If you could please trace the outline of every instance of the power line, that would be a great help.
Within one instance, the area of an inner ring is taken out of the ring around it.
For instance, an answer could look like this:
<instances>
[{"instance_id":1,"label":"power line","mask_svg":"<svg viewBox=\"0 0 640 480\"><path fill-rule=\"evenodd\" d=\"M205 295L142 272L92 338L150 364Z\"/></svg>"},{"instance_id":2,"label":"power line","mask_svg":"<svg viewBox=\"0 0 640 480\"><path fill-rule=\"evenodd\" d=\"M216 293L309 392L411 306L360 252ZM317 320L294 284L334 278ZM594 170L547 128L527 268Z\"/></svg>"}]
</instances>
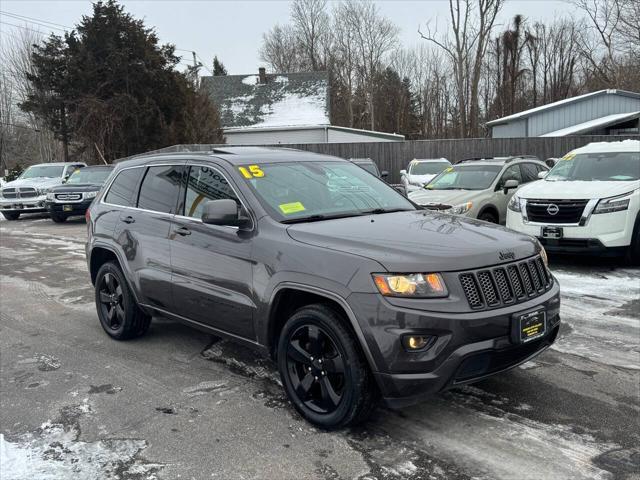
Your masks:
<instances>
[{"instance_id":1,"label":"power line","mask_svg":"<svg viewBox=\"0 0 640 480\"><path fill-rule=\"evenodd\" d=\"M72 28L65 25L47 21L47 20L17 14L5 11L0 10L0 14L6 15L14 18L20 20L31 21L28 23L33 23L37 24L51 28L62 27L56 29L63 30L72 30ZM43 24L50 24L48 25L41 25Z\"/></svg>"},{"instance_id":2,"label":"power line","mask_svg":"<svg viewBox=\"0 0 640 480\"><path fill-rule=\"evenodd\" d=\"M34 33L43 34L43 32L39 30L37 30L23 26L13 24L6 22L0 21L0 24L11 26L25 30L30 31Z\"/></svg>"},{"instance_id":3,"label":"power line","mask_svg":"<svg viewBox=\"0 0 640 480\"><path fill-rule=\"evenodd\" d=\"M18 128L28 129L32 130L36 132L40 132L40 130L34 127L32 127L24 126L6 122L0 122L0 124L1 124Z\"/></svg>"}]
</instances>

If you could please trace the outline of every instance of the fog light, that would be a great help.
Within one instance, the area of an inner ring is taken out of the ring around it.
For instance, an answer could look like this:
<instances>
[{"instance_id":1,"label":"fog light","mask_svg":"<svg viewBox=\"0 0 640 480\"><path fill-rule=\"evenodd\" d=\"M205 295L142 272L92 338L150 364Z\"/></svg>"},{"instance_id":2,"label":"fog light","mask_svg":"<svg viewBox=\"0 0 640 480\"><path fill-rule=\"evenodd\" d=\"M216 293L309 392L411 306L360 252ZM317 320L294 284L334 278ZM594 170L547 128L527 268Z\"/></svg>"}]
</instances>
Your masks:
<instances>
[{"instance_id":1,"label":"fog light","mask_svg":"<svg viewBox=\"0 0 640 480\"><path fill-rule=\"evenodd\" d=\"M414 335L405 335L402 340L404 346L406 350L411 351L420 351L425 350L431 345L431 341L434 337L430 336Z\"/></svg>"}]
</instances>

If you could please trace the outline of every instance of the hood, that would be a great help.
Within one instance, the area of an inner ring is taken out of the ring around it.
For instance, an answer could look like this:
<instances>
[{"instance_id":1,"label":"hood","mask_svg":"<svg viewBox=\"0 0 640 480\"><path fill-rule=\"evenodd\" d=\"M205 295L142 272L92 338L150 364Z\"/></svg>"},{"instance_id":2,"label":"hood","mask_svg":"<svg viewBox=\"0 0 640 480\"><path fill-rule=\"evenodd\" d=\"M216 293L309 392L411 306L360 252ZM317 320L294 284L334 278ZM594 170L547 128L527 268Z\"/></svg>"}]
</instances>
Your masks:
<instances>
[{"instance_id":1,"label":"hood","mask_svg":"<svg viewBox=\"0 0 640 480\"><path fill-rule=\"evenodd\" d=\"M94 191L98 191L102 188L102 184L62 184L51 189L51 192L58 193L88 192Z\"/></svg>"},{"instance_id":2,"label":"hood","mask_svg":"<svg viewBox=\"0 0 640 480\"><path fill-rule=\"evenodd\" d=\"M419 183L423 185L426 184L432 180L437 175L433 174L418 175L412 174L407 174L406 176L408 181L411 183Z\"/></svg>"},{"instance_id":3,"label":"hood","mask_svg":"<svg viewBox=\"0 0 640 480\"><path fill-rule=\"evenodd\" d=\"M640 181L552 181L542 180L528 184L517 190L516 195L522 198L533 199L554 199L558 200L565 199L577 200L582 199L596 199L610 197L626 193L634 190L640 188Z\"/></svg>"},{"instance_id":4,"label":"hood","mask_svg":"<svg viewBox=\"0 0 640 480\"><path fill-rule=\"evenodd\" d=\"M38 188L49 187L57 185L60 185L62 181L62 177L47 178L49 177L35 177L37 178L23 179L18 179L8 182L3 185L3 188L12 187L31 187Z\"/></svg>"},{"instance_id":5,"label":"hood","mask_svg":"<svg viewBox=\"0 0 640 480\"><path fill-rule=\"evenodd\" d=\"M435 204L443 204L455 206L473 200L482 194L486 190L432 190L424 188L410 193L408 197L412 201L420 205Z\"/></svg>"},{"instance_id":6,"label":"hood","mask_svg":"<svg viewBox=\"0 0 640 480\"><path fill-rule=\"evenodd\" d=\"M502 227L471 219L430 211L419 210L295 224L286 228L290 237L299 242L358 255L377 261L390 272L440 272L472 269L501 263L498 252L514 252L516 260L536 254L539 249L533 237L508 230Z\"/></svg>"}]
</instances>

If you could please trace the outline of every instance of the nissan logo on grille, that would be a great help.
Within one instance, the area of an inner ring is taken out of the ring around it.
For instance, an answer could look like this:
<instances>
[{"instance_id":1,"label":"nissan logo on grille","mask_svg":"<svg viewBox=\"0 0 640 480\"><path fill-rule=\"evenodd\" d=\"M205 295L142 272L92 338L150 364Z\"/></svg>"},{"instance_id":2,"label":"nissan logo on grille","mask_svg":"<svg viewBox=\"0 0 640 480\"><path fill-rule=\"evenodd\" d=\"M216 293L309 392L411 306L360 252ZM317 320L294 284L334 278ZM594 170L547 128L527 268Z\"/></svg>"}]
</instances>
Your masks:
<instances>
[{"instance_id":1,"label":"nissan logo on grille","mask_svg":"<svg viewBox=\"0 0 640 480\"><path fill-rule=\"evenodd\" d=\"M546 210L548 214L554 216L558 214L559 213L559 209L558 205L554 204L549 204Z\"/></svg>"}]
</instances>

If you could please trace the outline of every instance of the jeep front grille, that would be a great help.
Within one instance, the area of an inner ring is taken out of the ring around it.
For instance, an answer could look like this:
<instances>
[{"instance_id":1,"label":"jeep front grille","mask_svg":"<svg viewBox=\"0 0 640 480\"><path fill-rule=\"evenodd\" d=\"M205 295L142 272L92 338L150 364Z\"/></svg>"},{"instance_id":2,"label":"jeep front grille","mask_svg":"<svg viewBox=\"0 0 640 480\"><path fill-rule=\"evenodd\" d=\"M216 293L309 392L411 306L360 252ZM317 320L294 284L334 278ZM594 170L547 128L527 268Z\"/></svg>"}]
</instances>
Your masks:
<instances>
[{"instance_id":1,"label":"jeep front grille","mask_svg":"<svg viewBox=\"0 0 640 480\"><path fill-rule=\"evenodd\" d=\"M460 273L459 279L466 298L471 308L476 309L495 308L500 306L518 303L538 296L549 290L552 282L551 276L539 255L532 259L516 262L487 269L480 269L476 271Z\"/></svg>"}]
</instances>

